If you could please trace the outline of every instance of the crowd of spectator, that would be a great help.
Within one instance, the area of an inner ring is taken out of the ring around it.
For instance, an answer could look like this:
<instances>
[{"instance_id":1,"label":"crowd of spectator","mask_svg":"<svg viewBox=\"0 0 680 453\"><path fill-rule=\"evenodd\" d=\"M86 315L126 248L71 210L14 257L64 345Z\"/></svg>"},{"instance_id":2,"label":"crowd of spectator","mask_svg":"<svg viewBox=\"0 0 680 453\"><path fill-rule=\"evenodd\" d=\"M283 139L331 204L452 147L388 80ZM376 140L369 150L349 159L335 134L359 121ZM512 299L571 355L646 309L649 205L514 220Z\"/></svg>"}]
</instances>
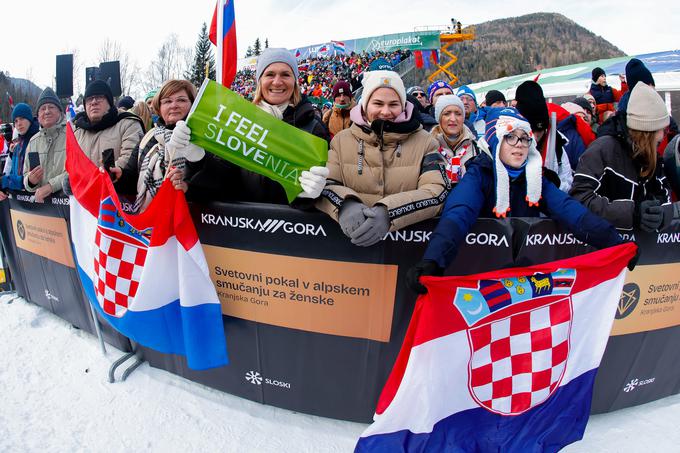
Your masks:
<instances>
[{"instance_id":1,"label":"crowd of spectator","mask_svg":"<svg viewBox=\"0 0 680 453\"><path fill-rule=\"evenodd\" d=\"M679 182L680 155L676 127L655 87L652 75L640 60L633 59L627 64L622 92L615 93L603 82L604 70L593 69L591 91L559 106L547 101L539 83L528 80L517 87L513 100L494 90L480 100L470 86L453 87L440 79L425 89L418 86L406 87L392 66L408 56L408 52L356 54L298 60L286 49L269 49L260 54L255 70L239 71L232 87L269 115L329 142L328 164L303 170L298 178L302 191L291 204L294 208L322 210L335 220L354 245L369 247L383 239L386 233L443 214L423 261L409 273L409 287L421 292L420 275L439 275L454 257L464 235L478 217L550 217L561 223L581 240L599 248L621 242L616 230L660 231L680 219ZM115 102L108 84L96 80L86 87L83 110L73 118L76 138L91 160L111 175L115 189L132 200L135 212L144 212L165 178L192 201L247 201L288 204L283 187L268 178L236 166L191 143L191 131L185 121L196 95L196 88L187 80L169 80L139 103L126 96ZM64 168L66 119L63 106L51 88L44 89L34 109L24 103L16 106L12 115L17 133L2 179L2 189L34 192L37 203L56 192L69 192L69 177ZM313 107L308 97L329 97L331 105L324 113ZM353 91L362 86L362 97L356 100Z\"/></svg>"}]
</instances>

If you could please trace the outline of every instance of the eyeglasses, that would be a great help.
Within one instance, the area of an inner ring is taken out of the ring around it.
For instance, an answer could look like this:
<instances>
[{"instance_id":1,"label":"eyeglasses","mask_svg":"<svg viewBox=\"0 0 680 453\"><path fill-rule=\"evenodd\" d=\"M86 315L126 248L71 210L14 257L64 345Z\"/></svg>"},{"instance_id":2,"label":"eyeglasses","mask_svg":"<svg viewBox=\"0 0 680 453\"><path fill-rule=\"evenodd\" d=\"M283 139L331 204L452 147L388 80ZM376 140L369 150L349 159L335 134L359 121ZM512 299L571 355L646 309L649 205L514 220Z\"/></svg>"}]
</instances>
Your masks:
<instances>
[{"instance_id":1,"label":"eyeglasses","mask_svg":"<svg viewBox=\"0 0 680 453\"><path fill-rule=\"evenodd\" d=\"M512 134L507 134L504 138L506 142L512 146L517 146L519 143L521 147L528 147L530 144L532 140L530 137L526 136L520 137L516 135Z\"/></svg>"},{"instance_id":2,"label":"eyeglasses","mask_svg":"<svg viewBox=\"0 0 680 453\"><path fill-rule=\"evenodd\" d=\"M161 106L168 106L175 102L179 104L184 104L192 102L188 98L184 97L180 97L178 98L165 98L160 101Z\"/></svg>"},{"instance_id":3,"label":"eyeglasses","mask_svg":"<svg viewBox=\"0 0 680 453\"><path fill-rule=\"evenodd\" d=\"M104 95L93 95L86 98L85 103L87 104L91 104L95 102L102 102L107 99L106 98Z\"/></svg>"}]
</instances>

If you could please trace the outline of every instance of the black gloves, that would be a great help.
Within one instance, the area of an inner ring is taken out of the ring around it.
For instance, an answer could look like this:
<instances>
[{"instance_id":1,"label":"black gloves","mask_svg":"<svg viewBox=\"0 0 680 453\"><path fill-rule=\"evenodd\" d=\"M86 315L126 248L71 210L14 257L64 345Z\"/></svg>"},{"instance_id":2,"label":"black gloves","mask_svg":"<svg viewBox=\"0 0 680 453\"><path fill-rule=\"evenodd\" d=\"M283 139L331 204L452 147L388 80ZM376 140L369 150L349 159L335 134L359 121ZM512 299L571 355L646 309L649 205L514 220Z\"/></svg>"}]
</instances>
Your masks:
<instances>
[{"instance_id":1,"label":"black gloves","mask_svg":"<svg viewBox=\"0 0 680 453\"><path fill-rule=\"evenodd\" d=\"M664 212L659 200L645 200L636 206L635 219L636 226L647 232L657 231L662 226Z\"/></svg>"},{"instance_id":2,"label":"black gloves","mask_svg":"<svg viewBox=\"0 0 680 453\"><path fill-rule=\"evenodd\" d=\"M638 246L635 254L629 261L627 266L629 270L629 271L633 271L635 267L636 266L640 256L640 247Z\"/></svg>"},{"instance_id":3,"label":"black gloves","mask_svg":"<svg viewBox=\"0 0 680 453\"><path fill-rule=\"evenodd\" d=\"M423 260L418 263L407 271L406 278L406 284L409 289L418 294L427 294L427 289L419 280L420 276L440 276L443 274L443 270L438 266L436 262L427 260Z\"/></svg>"}]
</instances>

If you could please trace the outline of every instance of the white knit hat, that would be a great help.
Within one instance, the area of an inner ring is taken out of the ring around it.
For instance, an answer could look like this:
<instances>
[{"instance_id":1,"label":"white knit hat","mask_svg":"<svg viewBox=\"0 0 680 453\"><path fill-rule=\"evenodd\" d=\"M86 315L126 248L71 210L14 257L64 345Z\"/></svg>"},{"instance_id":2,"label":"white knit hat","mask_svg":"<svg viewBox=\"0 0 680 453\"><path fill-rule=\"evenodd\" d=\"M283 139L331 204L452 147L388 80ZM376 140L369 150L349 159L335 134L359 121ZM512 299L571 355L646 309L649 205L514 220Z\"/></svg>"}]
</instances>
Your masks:
<instances>
[{"instance_id":1,"label":"white knit hat","mask_svg":"<svg viewBox=\"0 0 680 453\"><path fill-rule=\"evenodd\" d=\"M637 83L632 91L628 103L626 119L628 127L633 130L653 132L663 129L669 125L670 119L668 111L664 102L658 93L651 87L643 83Z\"/></svg>"},{"instance_id":2,"label":"white knit hat","mask_svg":"<svg viewBox=\"0 0 680 453\"><path fill-rule=\"evenodd\" d=\"M461 99L456 95L441 95L437 100L435 106L435 120L439 123L441 115L445 109L449 106L455 106L459 108L465 117L465 108L463 103Z\"/></svg>"},{"instance_id":3,"label":"white knit hat","mask_svg":"<svg viewBox=\"0 0 680 453\"><path fill-rule=\"evenodd\" d=\"M396 91L402 103L402 107L406 109L406 91L403 82L398 73L392 71L380 70L364 72L362 84L363 88L361 100L361 105L365 113L368 102L373 92L379 88L391 88Z\"/></svg>"}]
</instances>

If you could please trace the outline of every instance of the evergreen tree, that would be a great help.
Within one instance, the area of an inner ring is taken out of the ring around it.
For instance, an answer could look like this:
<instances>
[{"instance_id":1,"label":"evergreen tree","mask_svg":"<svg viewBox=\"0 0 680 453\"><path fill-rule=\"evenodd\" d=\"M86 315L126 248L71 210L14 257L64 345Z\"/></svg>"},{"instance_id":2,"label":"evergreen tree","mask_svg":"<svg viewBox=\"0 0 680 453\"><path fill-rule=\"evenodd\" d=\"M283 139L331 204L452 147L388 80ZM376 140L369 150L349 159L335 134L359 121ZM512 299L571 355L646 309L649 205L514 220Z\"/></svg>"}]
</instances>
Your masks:
<instances>
[{"instance_id":1,"label":"evergreen tree","mask_svg":"<svg viewBox=\"0 0 680 453\"><path fill-rule=\"evenodd\" d=\"M265 40L265 49L268 48L269 48L269 44L268 39L267 37Z\"/></svg>"},{"instance_id":2,"label":"evergreen tree","mask_svg":"<svg viewBox=\"0 0 680 453\"><path fill-rule=\"evenodd\" d=\"M248 46L245 56L247 58L252 57L254 55L253 50L251 46Z\"/></svg>"},{"instance_id":3,"label":"evergreen tree","mask_svg":"<svg viewBox=\"0 0 680 453\"><path fill-rule=\"evenodd\" d=\"M253 49L253 53L255 56L259 56L261 53L261 44L259 38L260 37L256 38Z\"/></svg>"},{"instance_id":4,"label":"evergreen tree","mask_svg":"<svg viewBox=\"0 0 680 453\"><path fill-rule=\"evenodd\" d=\"M208 76L210 79L215 80L216 76L216 64L207 29L207 24L203 22L195 48L195 56L194 61L188 72L185 73L185 77L198 87L202 84L206 76L206 65L209 65Z\"/></svg>"}]
</instances>

